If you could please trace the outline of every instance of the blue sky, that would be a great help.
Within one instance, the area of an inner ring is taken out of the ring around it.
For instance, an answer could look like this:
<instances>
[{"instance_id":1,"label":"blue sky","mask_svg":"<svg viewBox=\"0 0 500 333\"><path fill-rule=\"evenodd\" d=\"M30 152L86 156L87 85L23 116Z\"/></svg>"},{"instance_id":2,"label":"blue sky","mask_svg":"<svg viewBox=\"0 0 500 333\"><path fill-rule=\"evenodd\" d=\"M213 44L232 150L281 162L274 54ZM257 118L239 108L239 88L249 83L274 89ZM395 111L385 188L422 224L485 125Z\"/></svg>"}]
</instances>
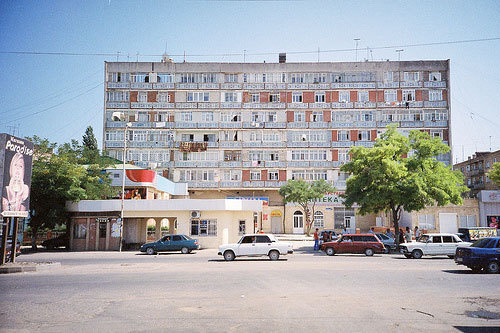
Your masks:
<instances>
[{"instance_id":1,"label":"blue sky","mask_svg":"<svg viewBox=\"0 0 500 333\"><path fill-rule=\"evenodd\" d=\"M359 38L358 59L366 59L368 46L375 49L367 54L370 60L397 60L396 48L381 49L377 47L500 37L500 1L187 1L119 1L115 0L95 1L0 1L0 52L20 51L77 53L85 55L33 55L0 53L1 80L0 85L0 131L23 136L37 135L59 143L81 138L88 124L93 127L100 145L102 141L104 61L116 61L116 56L88 55L97 53L114 54L120 52L120 61L159 61L159 57L145 56L162 54L166 49L175 61L183 61L184 51L188 61L209 61L242 62L245 49L247 62L277 62L277 55L252 55L258 53L288 52L287 62L318 61L318 53L292 54L302 51L349 49L355 47L354 39ZM412 47L402 47L401 60L451 59L452 133L454 161L460 161L476 151L487 151L500 149L500 88L500 40L482 42ZM342 52L320 52L319 61L355 61L355 51ZM239 56L212 56L234 53ZM190 57L195 54L211 56Z\"/></svg>"}]
</instances>

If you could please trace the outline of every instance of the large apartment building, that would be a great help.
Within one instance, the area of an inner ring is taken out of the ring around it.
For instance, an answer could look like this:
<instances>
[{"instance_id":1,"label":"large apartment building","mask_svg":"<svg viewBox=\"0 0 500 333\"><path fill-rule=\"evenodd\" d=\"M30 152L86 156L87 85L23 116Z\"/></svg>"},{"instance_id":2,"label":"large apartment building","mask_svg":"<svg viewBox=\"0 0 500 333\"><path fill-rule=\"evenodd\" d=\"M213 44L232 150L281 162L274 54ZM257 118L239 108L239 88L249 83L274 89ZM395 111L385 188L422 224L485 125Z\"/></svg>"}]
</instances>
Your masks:
<instances>
[{"instance_id":1,"label":"large apartment building","mask_svg":"<svg viewBox=\"0 0 500 333\"><path fill-rule=\"evenodd\" d=\"M279 63L174 63L166 57L160 62L105 62L104 148L111 156L121 160L123 156L124 135L127 131L127 159L139 166L153 168L175 182L188 182L191 198L220 198L263 199L268 201L263 213L255 217L258 228L273 232L304 232L304 218L296 207L283 205L278 189L289 179L324 180L331 182L340 193L345 187L346 176L338 168L349 159L349 147L361 145L371 147L388 124L396 124L402 133L417 130L425 131L451 145L450 126L449 61L413 61L310 63L286 63L282 56ZM345 210L335 192L319 202L314 227L334 229L362 227L363 217L357 217L354 210ZM451 164L451 153L438 157L446 164Z\"/></svg>"},{"instance_id":2,"label":"large apartment building","mask_svg":"<svg viewBox=\"0 0 500 333\"><path fill-rule=\"evenodd\" d=\"M459 170L463 173L465 185L470 189L470 195L473 197L477 197L478 193L483 190L500 190L488 177L488 173L493 164L500 161L500 150L492 152L476 152L473 156L469 156L467 160L456 164L452 167L456 170Z\"/></svg>"}]
</instances>

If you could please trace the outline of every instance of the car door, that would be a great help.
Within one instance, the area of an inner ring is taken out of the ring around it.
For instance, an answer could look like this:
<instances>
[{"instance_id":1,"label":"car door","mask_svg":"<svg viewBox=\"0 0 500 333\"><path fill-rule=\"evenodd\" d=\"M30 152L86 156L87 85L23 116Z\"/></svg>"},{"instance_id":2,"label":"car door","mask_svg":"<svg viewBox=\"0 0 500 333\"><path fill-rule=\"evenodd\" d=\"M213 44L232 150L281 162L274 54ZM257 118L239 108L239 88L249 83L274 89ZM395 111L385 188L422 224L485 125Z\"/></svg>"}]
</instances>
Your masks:
<instances>
[{"instance_id":1,"label":"car door","mask_svg":"<svg viewBox=\"0 0 500 333\"><path fill-rule=\"evenodd\" d=\"M252 255L255 251L255 245L256 247L255 240L255 236L244 236L238 246L236 255L244 255L242 256L248 255Z\"/></svg>"},{"instance_id":2,"label":"car door","mask_svg":"<svg viewBox=\"0 0 500 333\"><path fill-rule=\"evenodd\" d=\"M183 240L181 236L179 235L173 235L169 249L172 251L180 251L183 246Z\"/></svg>"},{"instance_id":3,"label":"car door","mask_svg":"<svg viewBox=\"0 0 500 333\"><path fill-rule=\"evenodd\" d=\"M432 236L432 242L426 244L427 253L423 252L426 254L433 255L443 254L443 248L442 237L440 236Z\"/></svg>"},{"instance_id":4,"label":"car door","mask_svg":"<svg viewBox=\"0 0 500 333\"><path fill-rule=\"evenodd\" d=\"M166 235L168 236L164 236L159 242L158 240L155 250L160 251L169 251L171 236L170 235Z\"/></svg>"},{"instance_id":5,"label":"car door","mask_svg":"<svg viewBox=\"0 0 500 333\"><path fill-rule=\"evenodd\" d=\"M364 236L356 236L358 235L352 236L351 254L352 253L363 253L366 244Z\"/></svg>"},{"instance_id":6,"label":"car door","mask_svg":"<svg viewBox=\"0 0 500 333\"><path fill-rule=\"evenodd\" d=\"M270 238L266 235L257 235L256 238L255 249L255 253L259 255L266 255L268 254L271 247L271 242Z\"/></svg>"},{"instance_id":7,"label":"car door","mask_svg":"<svg viewBox=\"0 0 500 333\"><path fill-rule=\"evenodd\" d=\"M352 253L353 244L352 243L352 239L350 235L344 235L337 243L336 252L339 253Z\"/></svg>"},{"instance_id":8,"label":"car door","mask_svg":"<svg viewBox=\"0 0 500 333\"><path fill-rule=\"evenodd\" d=\"M455 241L453 236L451 235L443 235L442 238L443 242L442 244L442 248L444 252L444 253L441 254L451 255L454 255L456 250L457 244Z\"/></svg>"}]
</instances>

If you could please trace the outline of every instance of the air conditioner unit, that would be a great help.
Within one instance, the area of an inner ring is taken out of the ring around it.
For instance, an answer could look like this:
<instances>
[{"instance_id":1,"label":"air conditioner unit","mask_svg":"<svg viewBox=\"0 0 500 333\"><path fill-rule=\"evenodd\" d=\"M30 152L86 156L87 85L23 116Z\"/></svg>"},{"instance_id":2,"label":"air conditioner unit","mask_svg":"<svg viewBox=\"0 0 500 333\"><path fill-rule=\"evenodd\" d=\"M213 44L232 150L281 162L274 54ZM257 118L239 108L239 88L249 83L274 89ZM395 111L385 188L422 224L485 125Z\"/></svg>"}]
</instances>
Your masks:
<instances>
[{"instance_id":1,"label":"air conditioner unit","mask_svg":"<svg viewBox=\"0 0 500 333\"><path fill-rule=\"evenodd\" d=\"M191 211L191 218L200 218L201 214L200 215L200 211Z\"/></svg>"}]
</instances>

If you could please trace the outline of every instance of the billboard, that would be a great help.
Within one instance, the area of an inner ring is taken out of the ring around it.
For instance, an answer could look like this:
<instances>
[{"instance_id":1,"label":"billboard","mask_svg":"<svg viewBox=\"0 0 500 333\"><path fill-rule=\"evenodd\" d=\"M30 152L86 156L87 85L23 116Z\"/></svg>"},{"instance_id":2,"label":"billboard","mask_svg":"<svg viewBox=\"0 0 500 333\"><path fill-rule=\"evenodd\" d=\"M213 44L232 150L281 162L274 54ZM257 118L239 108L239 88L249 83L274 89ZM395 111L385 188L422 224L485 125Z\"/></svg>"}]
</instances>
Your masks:
<instances>
[{"instance_id":1,"label":"billboard","mask_svg":"<svg viewBox=\"0 0 500 333\"><path fill-rule=\"evenodd\" d=\"M28 216L30 191L34 146L32 142L3 133L0 133L0 188L1 200L0 211L2 216L7 217L24 217Z\"/></svg>"}]
</instances>

